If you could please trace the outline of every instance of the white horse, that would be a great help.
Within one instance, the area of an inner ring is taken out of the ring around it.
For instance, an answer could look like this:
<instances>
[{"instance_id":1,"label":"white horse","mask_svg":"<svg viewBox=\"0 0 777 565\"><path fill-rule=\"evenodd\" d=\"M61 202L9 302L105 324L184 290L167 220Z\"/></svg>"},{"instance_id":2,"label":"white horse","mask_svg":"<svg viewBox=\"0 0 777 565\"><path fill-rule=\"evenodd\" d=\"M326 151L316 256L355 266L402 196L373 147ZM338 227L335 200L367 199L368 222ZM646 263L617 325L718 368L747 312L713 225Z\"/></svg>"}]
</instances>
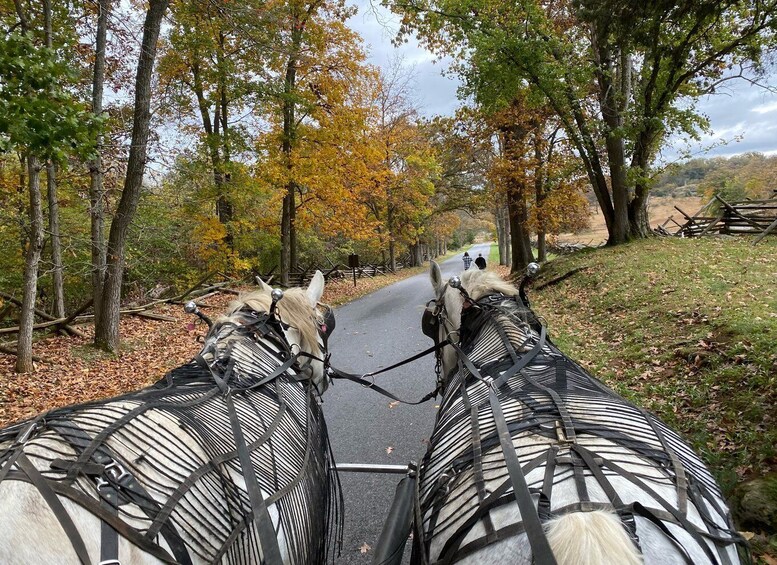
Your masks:
<instances>
[{"instance_id":1,"label":"white horse","mask_svg":"<svg viewBox=\"0 0 777 565\"><path fill-rule=\"evenodd\" d=\"M439 341L451 340L442 352L444 391L433 436L419 472L419 505L416 515L414 561L423 563L554 564L585 565L739 563L737 545L744 542L735 530L719 488L701 460L678 435L652 415L626 401L592 377L552 345L534 314L517 298L518 290L490 271L467 271L446 283L438 266L433 263L430 276L437 300L425 313L424 329Z\"/></svg>"},{"instance_id":2,"label":"white horse","mask_svg":"<svg viewBox=\"0 0 777 565\"><path fill-rule=\"evenodd\" d=\"M330 528L340 527L338 478L330 476L331 451L318 398L327 385L324 342L334 322L329 309L319 308L325 280L318 271L307 289L289 289L282 297L265 285L232 306L230 315L217 321L209 332L201 353L191 362L172 371L152 387L111 399L54 410L0 432L0 564L23 564L270 563L322 563L331 555Z\"/></svg>"}]
</instances>

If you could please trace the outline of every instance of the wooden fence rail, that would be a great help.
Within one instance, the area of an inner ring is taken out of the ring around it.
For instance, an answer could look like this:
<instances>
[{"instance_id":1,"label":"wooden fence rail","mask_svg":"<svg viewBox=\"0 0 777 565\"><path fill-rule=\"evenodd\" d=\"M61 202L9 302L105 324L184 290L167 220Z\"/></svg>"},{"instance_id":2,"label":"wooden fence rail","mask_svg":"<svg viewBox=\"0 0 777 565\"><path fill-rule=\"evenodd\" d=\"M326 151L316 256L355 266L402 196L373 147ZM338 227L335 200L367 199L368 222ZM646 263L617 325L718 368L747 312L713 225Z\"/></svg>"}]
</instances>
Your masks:
<instances>
[{"instance_id":1,"label":"wooden fence rail","mask_svg":"<svg viewBox=\"0 0 777 565\"><path fill-rule=\"evenodd\" d=\"M353 279L354 269L348 267L340 264L334 264L330 267L323 267L314 263L306 268L291 272L289 275L289 287L302 286L306 286L310 281L314 273L318 270L322 272L326 281L334 280L344 278ZM371 278L392 273L391 267L386 264L365 264L355 269L357 278ZM268 272L264 274L260 273L257 276L261 278L264 282L272 286L276 285L280 285L280 274L276 273L277 265ZM402 263L397 263L396 271L403 268Z\"/></svg>"},{"instance_id":2,"label":"wooden fence rail","mask_svg":"<svg viewBox=\"0 0 777 565\"><path fill-rule=\"evenodd\" d=\"M660 235L667 235L679 237L698 237L710 234L726 234L730 235L755 234L753 245L771 233L777 234L777 190L775 196L769 199L757 200L748 200L729 202L717 195L692 216L675 205L675 209L686 219L684 223L678 222L671 216L653 231ZM717 204L717 213L711 212L716 206Z\"/></svg>"}]
</instances>

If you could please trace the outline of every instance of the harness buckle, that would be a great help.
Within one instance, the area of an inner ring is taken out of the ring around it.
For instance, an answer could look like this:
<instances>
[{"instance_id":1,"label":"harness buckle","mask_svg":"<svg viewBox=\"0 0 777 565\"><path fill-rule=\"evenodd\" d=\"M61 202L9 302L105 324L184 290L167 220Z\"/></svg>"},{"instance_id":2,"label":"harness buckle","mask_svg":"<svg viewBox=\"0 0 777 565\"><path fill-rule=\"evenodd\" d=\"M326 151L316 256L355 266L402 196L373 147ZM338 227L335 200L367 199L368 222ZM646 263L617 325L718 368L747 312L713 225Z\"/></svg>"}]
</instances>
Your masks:
<instances>
[{"instance_id":1,"label":"harness buckle","mask_svg":"<svg viewBox=\"0 0 777 565\"><path fill-rule=\"evenodd\" d=\"M105 466L104 472L108 474L118 483L131 474L119 463L115 460L112 460L109 464Z\"/></svg>"},{"instance_id":2,"label":"harness buckle","mask_svg":"<svg viewBox=\"0 0 777 565\"><path fill-rule=\"evenodd\" d=\"M117 559L109 559L101 561L100 561L98 565L121 565L121 562Z\"/></svg>"},{"instance_id":3,"label":"harness buckle","mask_svg":"<svg viewBox=\"0 0 777 565\"><path fill-rule=\"evenodd\" d=\"M111 462L105 465L102 476L97 477L96 482L97 489L99 490L108 486L112 486L111 481L107 480L111 478L113 483L120 484L126 477L131 477L131 473L126 470L120 463L115 460L111 460Z\"/></svg>"}]
</instances>

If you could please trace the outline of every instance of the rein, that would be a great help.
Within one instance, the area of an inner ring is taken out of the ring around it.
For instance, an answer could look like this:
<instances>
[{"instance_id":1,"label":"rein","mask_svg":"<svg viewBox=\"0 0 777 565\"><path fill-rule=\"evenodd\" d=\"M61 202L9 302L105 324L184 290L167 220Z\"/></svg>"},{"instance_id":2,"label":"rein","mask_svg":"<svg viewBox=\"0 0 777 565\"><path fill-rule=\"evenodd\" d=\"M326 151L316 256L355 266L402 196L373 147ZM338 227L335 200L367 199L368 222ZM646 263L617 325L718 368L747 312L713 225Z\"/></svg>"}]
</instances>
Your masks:
<instances>
[{"instance_id":1,"label":"rein","mask_svg":"<svg viewBox=\"0 0 777 565\"><path fill-rule=\"evenodd\" d=\"M358 383L365 387L373 390L387 397L404 404L413 405L421 404L435 397L442 389L442 384L439 378L436 388L417 401L408 401L401 399L390 392L375 384L374 377L378 375L389 371L412 362L425 356L431 353L437 353L445 346L452 343L446 340L410 357L404 359L388 367L378 370L362 374L350 373L338 369L330 364L327 367L327 373L330 378L347 380ZM373 380L366 380L371 377Z\"/></svg>"}]
</instances>

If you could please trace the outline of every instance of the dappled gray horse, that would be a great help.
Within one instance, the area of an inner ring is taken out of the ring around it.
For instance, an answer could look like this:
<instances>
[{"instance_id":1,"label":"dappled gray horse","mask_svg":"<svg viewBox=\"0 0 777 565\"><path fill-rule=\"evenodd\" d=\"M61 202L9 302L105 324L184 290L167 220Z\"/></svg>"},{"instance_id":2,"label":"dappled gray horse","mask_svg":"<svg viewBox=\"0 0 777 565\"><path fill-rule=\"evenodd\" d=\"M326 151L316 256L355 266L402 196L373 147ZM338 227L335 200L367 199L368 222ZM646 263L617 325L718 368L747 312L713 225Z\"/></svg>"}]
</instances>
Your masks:
<instances>
[{"instance_id":1,"label":"dappled gray horse","mask_svg":"<svg viewBox=\"0 0 777 565\"><path fill-rule=\"evenodd\" d=\"M443 397L429 448L419 470L419 504L416 510L415 561L425 563L630 564L643 562L660 564L739 563L738 545L744 542L735 530L721 492L701 460L675 432L649 413L621 398L560 352L545 335L545 329L519 297L517 289L489 271L468 271L444 283L438 265L432 264L431 277L436 297L425 313L424 330L438 341L451 340L442 350Z\"/></svg>"},{"instance_id":2,"label":"dappled gray horse","mask_svg":"<svg viewBox=\"0 0 777 565\"><path fill-rule=\"evenodd\" d=\"M193 361L172 371L152 387L115 398L54 410L1 431L0 438L0 562L25 564L96 563L263 563L318 564L330 559L333 547L329 530L340 528L338 479L329 472L331 457L326 428L318 400L326 385L324 342L334 323L330 310L318 307L325 281L318 271L307 289L291 289L283 295L261 283L261 289L233 305L229 316L217 321L207 335L203 349Z\"/></svg>"}]
</instances>

